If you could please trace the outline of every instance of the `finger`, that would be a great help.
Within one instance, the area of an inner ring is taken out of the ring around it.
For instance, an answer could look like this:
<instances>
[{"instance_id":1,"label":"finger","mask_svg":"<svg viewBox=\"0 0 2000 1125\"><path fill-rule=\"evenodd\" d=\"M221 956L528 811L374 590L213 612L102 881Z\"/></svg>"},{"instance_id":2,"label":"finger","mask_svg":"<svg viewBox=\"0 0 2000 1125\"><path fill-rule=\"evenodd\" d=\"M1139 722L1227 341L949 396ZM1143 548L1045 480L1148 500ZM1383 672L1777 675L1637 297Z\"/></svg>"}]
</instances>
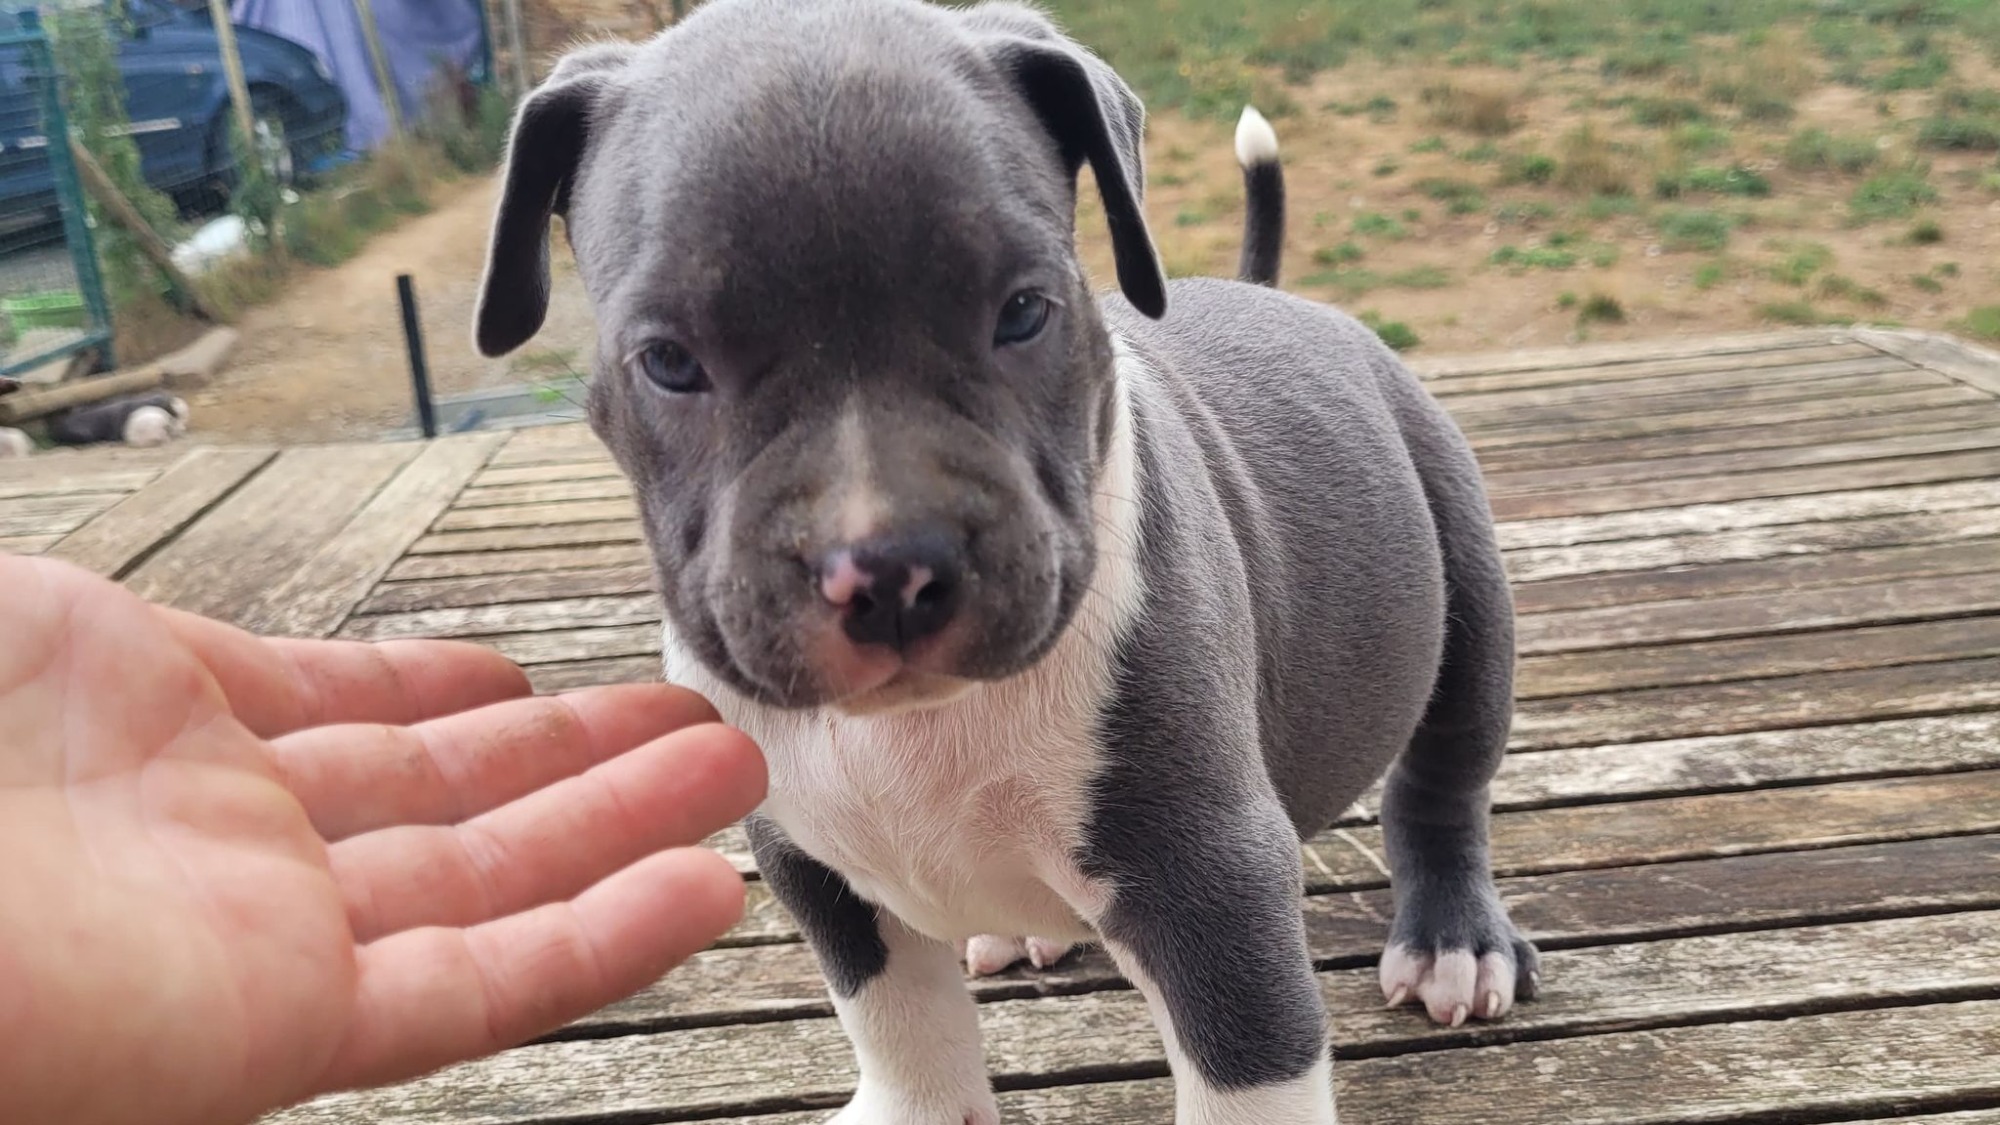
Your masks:
<instances>
[{"instance_id":1,"label":"finger","mask_svg":"<svg viewBox=\"0 0 2000 1125\"><path fill-rule=\"evenodd\" d=\"M764 793L763 761L748 737L728 727L709 725L678 732L460 826L396 828L356 837L335 846L329 856L358 941L417 927L472 925L563 898L651 852L695 843L750 811Z\"/></svg>"},{"instance_id":2,"label":"finger","mask_svg":"<svg viewBox=\"0 0 2000 1125\"><path fill-rule=\"evenodd\" d=\"M266 739L320 724L366 722L409 724L532 693L524 672L496 652L463 642L427 641L356 642L267 639L184 611L155 607L178 638L204 662L221 685L240 721Z\"/></svg>"},{"instance_id":3,"label":"finger","mask_svg":"<svg viewBox=\"0 0 2000 1125\"><path fill-rule=\"evenodd\" d=\"M697 849L650 856L582 893L574 901L545 906L466 930L428 928L394 935L362 949L356 1002L345 1038L320 1086L324 1090L386 1084L514 1046L641 989L712 942L741 916L745 892L740 877L719 857Z\"/></svg>"},{"instance_id":4,"label":"finger","mask_svg":"<svg viewBox=\"0 0 2000 1125\"><path fill-rule=\"evenodd\" d=\"M413 726L328 726L301 731L273 742L280 775L305 807L317 830L330 841L392 826L454 824L571 776L672 731L719 720L714 708L696 693L666 685L631 685L578 692L567 696L517 699Z\"/></svg>"}]
</instances>

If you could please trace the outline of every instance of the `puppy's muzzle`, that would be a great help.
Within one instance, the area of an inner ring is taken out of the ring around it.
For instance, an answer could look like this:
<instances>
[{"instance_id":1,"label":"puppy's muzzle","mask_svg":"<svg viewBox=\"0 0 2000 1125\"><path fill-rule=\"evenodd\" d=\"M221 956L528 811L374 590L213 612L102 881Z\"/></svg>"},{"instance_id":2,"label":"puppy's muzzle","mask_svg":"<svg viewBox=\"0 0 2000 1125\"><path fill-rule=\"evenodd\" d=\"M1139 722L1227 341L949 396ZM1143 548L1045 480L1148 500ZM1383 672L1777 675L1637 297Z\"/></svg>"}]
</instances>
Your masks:
<instances>
[{"instance_id":1,"label":"puppy's muzzle","mask_svg":"<svg viewBox=\"0 0 2000 1125\"><path fill-rule=\"evenodd\" d=\"M965 552L957 537L939 528L929 527L876 537L825 553L817 563L820 595L840 612L842 630L854 644L883 646L899 652L942 631L958 612L963 599L966 571Z\"/></svg>"}]
</instances>

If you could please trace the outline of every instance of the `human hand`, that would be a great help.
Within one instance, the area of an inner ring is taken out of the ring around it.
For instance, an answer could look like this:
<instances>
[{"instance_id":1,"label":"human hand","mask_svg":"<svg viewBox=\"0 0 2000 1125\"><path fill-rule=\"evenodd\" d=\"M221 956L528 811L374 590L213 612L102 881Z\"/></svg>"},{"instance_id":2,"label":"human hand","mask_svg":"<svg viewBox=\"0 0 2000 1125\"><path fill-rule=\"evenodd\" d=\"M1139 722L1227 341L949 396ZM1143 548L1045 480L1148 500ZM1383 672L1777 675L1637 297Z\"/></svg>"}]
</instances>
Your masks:
<instances>
[{"instance_id":1,"label":"human hand","mask_svg":"<svg viewBox=\"0 0 2000 1125\"><path fill-rule=\"evenodd\" d=\"M514 665L475 646L437 642L351 643L264 640L207 620L149 606L119 587L62 564L0 555L0 991L0 1120L101 1125L239 1122L326 1090L392 1082L517 1043L637 990L712 941L741 914L743 883L720 857L683 849L746 812L762 797L765 776L757 750L696 695L666 686L632 686L537 700Z\"/></svg>"}]
</instances>

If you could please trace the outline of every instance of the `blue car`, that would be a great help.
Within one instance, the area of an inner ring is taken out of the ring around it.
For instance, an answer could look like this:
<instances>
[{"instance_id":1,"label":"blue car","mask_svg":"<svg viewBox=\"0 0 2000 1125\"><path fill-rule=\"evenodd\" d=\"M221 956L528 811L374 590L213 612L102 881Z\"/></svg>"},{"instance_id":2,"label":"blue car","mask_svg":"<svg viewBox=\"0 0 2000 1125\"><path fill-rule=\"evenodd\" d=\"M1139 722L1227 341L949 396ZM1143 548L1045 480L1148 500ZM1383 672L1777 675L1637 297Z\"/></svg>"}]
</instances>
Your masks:
<instances>
[{"instance_id":1,"label":"blue car","mask_svg":"<svg viewBox=\"0 0 2000 1125\"><path fill-rule=\"evenodd\" d=\"M204 209L225 197L236 175L229 137L231 109L218 35L204 12L185 11L164 0L127 0L128 26L119 30L118 65L126 90L130 131L140 151L146 180L190 209ZM283 182L339 152L348 109L346 99L325 66L309 49L282 38L239 26L234 31L256 121L256 157ZM53 182L46 158L38 82L21 47L0 48L0 220L52 215L56 204ZM0 35L20 31L19 14L0 10Z\"/></svg>"}]
</instances>

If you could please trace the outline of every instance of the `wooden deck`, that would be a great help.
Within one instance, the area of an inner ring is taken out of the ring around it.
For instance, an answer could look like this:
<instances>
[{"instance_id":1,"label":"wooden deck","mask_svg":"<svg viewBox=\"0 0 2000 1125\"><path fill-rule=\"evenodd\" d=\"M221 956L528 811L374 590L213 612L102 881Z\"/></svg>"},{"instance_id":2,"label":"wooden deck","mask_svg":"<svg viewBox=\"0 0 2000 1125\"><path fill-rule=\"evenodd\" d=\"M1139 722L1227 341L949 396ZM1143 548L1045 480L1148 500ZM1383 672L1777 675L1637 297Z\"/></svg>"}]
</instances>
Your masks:
<instances>
[{"instance_id":1,"label":"wooden deck","mask_svg":"<svg viewBox=\"0 0 2000 1125\"><path fill-rule=\"evenodd\" d=\"M1372 977L1390 906L1370 804L1306 848L1307 920L1334 1021L1346 1125L1918 1121L1936 1125L2000 1125L2000 360L1935 336L1820 331L1429 361L1419 365L1480 448L1522 611L1519 720L1496 792L1494 859L1515 918L1545 950L1546 994L1501 1025L1437 1030L1412 1011L1384 1011ZM483 639L524 663L544 690L655 676L658 618L627 487L586 430L566 427L409 445L59 456L0 466L0 550L51 553L120 577L149 596L271 631L369 638L447 636ZM740 836L719 839L751 877L751 915L718 947L651 989L544 1041L389 1091L331 1097L280 1117L289 1124L530 1122L804 1124L841 1103L853 1079L851 1058L796 928L756 882ZM1172 1095L1145 1008L1100 955L1086 952L1052 971L979 983L991 1062L1010 1121L1073 1125L1170 1122Z\"/></svg>"}]
</instances>

